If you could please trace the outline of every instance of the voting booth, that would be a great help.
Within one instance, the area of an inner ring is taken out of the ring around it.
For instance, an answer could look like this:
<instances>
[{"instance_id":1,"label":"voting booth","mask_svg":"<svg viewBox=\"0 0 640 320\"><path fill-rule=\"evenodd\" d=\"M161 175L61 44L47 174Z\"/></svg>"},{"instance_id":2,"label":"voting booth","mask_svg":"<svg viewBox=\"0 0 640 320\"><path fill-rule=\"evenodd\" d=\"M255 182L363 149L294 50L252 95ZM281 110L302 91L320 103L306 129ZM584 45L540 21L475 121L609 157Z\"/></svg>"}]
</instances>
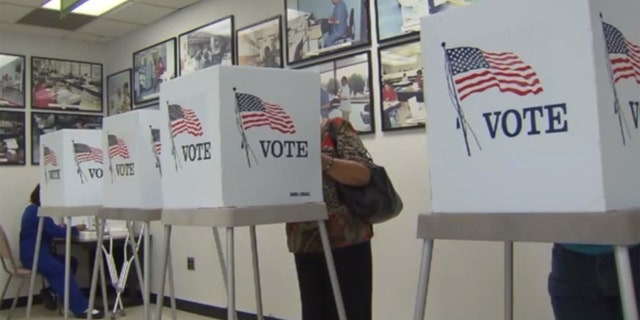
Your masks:
<instances>
[{"instance_id":1,"label":"voting booth","mask_svg":"<svg viewBox=\"0 0 640 320\"><path fill-rule=\"evenodd\" d=\"M568 212L600 212L638 207L640 200L637 192L640 188L640 132L637 127L640 95L640 3L636 0L597 1L573 0L561 1L487 0L473 5L422 18L422 42L425 71L425 93L428 117L427 132L433 213ZM489 19L499 11L500 19Z\"/></svg>"},{"instance_id":2,"label":"voting booth","mask_svg":"<svg viewBox=\"0 0 640 320\"><path fill-rule=\"evenodd\" d=\"M96 130L64 129L40 136L40 166L41 170L40 183L41 203L42 207L69 207L102 206L102 180L104 176L103 166L102 131Z\"/></svg>"},{"instance_id":3,"label":"voting booth","mask_svg":"<svg viewBox=\"0 0 640 320\"><path fill-rule=\"evenodd\" d=\"M162 150L160 158L163 170L162 184L164 208L204 208L261 206L311 203L323 201L322 193L320 149L320 126L318 114L320 78L318 74L311 72L264 68L229 66L217 66L171 80L161 86L160 101Z\"/></svg>"},{"instance_id":4,"label":"voting booth","mask_svg":"<svg viewBox=\"0 0 640 320\"><path fill-rule=\"evenodd\" d=\"M160 135L160 112L156 110L138 110L108 117L103 120L102 143L105 153L105 176L103 180L103 189L104 208L126 208L157 209L162 207L162 197L161 178L163 170L160 160L160 156L163 151Z\"/></svg>"}]
</instances>

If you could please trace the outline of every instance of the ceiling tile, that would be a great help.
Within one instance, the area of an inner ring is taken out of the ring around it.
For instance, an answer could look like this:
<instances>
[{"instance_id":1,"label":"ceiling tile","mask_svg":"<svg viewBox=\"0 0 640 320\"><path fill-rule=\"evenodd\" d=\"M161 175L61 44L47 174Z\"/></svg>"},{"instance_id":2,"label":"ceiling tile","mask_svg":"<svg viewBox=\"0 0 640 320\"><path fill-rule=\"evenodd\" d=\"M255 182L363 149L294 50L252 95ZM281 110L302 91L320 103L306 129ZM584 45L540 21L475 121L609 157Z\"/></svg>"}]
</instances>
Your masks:
<instances>
[{"instance_id":1,"label":"ceiling tile","mask_svg":"<svg viewBox=\"0 0 640 320\"><path fill-rule=\"evenodd\" d=\"M135 0L135 2L143 3L160 6L179 9L190 5L200 1L201 0Z\"/></svg>"},{"instance_id":2,"label":"ceiling tile","mask_svg":"<svg viewBox=\"0 0 640 320\"><path fill-rule=\"evenodd\" d=\"M66 39L78 41L96 42L99 43L106 43L112 40L113 40L113 38L105 36L86 34L78 32L73 32L64 37Z\"/></svg>"},{"instance_id":3,"label":"ceiling tile","mask_svg":"<svg viewBox=\"0 0 640 320\"><path fill-rule=\"evenodd\" d=\"M0 23L0 30L16 33L34 35L44 37L49 37L60 38L70 33L71 32L63 30L57 29L47 28L34 26L15 24L4 23Z\"/></svg>"},{"instance_id":4,"label":"ceiling tile","mask_svg":"<svg viewBox=\"0 0 640 320\"><path fill-rule=\"evenodd\" d=\"M113 20L129 22L147 25L175 11L175 9L168 8L139 3L129 3L105 15L104 17Z\"/></svg>"},{"instance_id":5,"label":"ceiling tile","mask_svg":"<svg viewBox=\"0 0 640 320\"><path fill-rule=\"evenodd\" d=\"M43 5L44 3L48 1L49 0L0 0L0 3L16 4L24 6L33 7L39 7Z\"/></svg>"},{"instance_id":6,"label":"ceiling tile","mask_svg":"<svg viewBox=\"0 0 640 320\"><path fill-rule=\"evenodd\" d=\"M99 35L117 38L122 36L135 30L141 27L141 25L134 24L125 22L119 22L106 19L100 18L80 28L75 31L81 32L87 34Z\"/></svg>"},{"instance_id":7,"label":"ceiling tile","mask_svg":"<svg viewBox=\"0 0 640 320\"><path fill-rule=\"evenodd\" d=\"M0 21L3 22L14 23L29 13L33 11L33 8L26 7L22 6L18 6L10 4L4 4L0 3Z\"/></svg>"}]
</instances>

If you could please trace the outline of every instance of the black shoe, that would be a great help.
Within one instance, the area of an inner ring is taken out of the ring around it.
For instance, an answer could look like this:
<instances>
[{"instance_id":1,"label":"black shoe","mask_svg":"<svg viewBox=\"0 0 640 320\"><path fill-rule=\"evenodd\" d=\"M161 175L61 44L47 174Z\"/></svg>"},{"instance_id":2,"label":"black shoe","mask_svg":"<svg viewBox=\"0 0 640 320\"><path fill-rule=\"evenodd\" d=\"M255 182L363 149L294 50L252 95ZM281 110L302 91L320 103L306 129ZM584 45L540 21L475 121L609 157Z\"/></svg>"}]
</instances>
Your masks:
<instances>
[{"instance_id":1,"label":"black shoe","mask_svg":"<svg viewBox=\"0 0 640 320\"><path fill-rule=\"evenodd\" d=\"M103 311L98 310L94 309L92 315L92 319L103 319L104 317L105 316ZM88 315L88 312L85 312L80 315L76 315L76 318L81 319L87 319Z\"/></svg>"},{"instance_id":2,"label":"black shoe","mask_svg":"<svg viewBox=\"0 0 640 320\"><path fill-rule=\"evenodd\" d=\"M40 293L41 296L43 301L43 304L47 310L57 310L57 298L54 292L49 288L43 288Z\"/></svg>"}]
</instances>

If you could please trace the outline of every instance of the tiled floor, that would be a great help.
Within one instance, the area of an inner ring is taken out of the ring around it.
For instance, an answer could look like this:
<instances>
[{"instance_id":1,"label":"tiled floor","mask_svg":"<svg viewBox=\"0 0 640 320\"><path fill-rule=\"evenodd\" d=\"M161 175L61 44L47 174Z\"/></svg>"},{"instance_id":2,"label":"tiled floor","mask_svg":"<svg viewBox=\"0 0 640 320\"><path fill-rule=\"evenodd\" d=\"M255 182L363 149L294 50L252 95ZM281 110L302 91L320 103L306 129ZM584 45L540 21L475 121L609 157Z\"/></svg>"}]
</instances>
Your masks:
<instances>
[{"instance_id":1,"label":"tiled floor","mask_svg":"<svg viewBox=\"0 0 640 320\"><path fill-rule=\"evenodd\" d=\"M57 312L44 309L42 306L34 306L31 319L36 320L64 319L64 316L59 316ZM143 319L143 311L142 307L126 308L127 315L124 317L119 317L116 319L125 320L139 320ZM177 317L180 320L196 320L213 319L179 311ZM14 313L12 319L25 319L26 309L24 308L17 308ZM163 319L171 319L171 311L168 307L163 310ZM6 319L7 314L5 313L9 310L2 310L0 313L0 319ZM152 313L156 310L152 305ZM70 317L70 319L75 319L74 317ZM111 317L107 317L104 319L108 319Z\"/></svg>"}]
</instances>

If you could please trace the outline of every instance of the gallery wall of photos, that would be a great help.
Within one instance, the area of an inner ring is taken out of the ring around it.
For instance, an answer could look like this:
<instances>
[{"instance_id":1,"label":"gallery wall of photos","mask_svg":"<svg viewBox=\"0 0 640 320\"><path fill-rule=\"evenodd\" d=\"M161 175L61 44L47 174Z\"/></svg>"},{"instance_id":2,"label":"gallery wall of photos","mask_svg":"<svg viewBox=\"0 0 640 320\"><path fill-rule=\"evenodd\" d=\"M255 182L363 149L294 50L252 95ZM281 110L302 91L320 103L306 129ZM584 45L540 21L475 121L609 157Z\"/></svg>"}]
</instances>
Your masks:
<instances>
[{"instance_id":1,"label":"gallery wall of photos","mask_svg":"<svg viewBox=\"0 0 640 320\"><path fill-rule=\"evenodd\" d=\"M340 0L336 2L309 0L283 0L285 13L236 29L233 15L219 19L134 52L131 67L107 76L103 87L103 66L99 63L0 53L0 165L38 165L40 156L40 135L57 130L71 128L98 129L102 127L102 117L144 108L157 109L160 85L173 78L217 65L241 65L261 67L312 70L319 73L321 79L319 112L321 118L341 117L349 120L361 134L374 133L378 124L383 132L423 127L427 117L423 84L423 67L419 37L420 17L427 13L433 14L468 5L479 0ZM379 94L373 95L375 85Z\"/></svg>"}]
</instances>

